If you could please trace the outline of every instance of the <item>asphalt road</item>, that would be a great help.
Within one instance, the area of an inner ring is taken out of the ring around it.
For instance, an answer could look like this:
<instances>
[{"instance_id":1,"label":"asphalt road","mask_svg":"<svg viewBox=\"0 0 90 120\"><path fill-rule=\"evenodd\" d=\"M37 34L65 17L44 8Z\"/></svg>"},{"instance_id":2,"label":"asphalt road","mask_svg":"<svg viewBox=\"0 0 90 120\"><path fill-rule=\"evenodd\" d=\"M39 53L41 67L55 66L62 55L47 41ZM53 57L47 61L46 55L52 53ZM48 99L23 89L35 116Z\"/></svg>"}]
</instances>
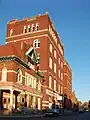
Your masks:
<instances>
[{"instance_id":1,"label":"asphalt road","mask_svg":"<svg viewBox=\"0 0 90 120\"><path fill-rule=\"evenodd\" d=\"M11 118L6 117L8 118L0 118L0 120L90 120L90 112L85 112L87 113L75 114L67 115L63 116L53 117L38 117L34 118L26 117L21 117L17 118L19 117Z\"/></svg>"}]
</instances>

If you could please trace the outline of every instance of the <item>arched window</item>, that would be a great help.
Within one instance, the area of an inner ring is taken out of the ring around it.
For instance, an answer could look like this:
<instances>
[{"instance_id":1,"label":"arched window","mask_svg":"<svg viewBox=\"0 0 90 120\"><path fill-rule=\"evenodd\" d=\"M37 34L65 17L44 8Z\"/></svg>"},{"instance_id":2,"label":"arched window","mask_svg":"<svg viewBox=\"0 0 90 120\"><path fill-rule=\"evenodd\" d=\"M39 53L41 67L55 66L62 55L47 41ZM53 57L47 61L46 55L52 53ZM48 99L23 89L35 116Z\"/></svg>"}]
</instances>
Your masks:
<instances>
[{"instance_id":1,"label":"arched window","mask_svg":"<svg viewBox=\"0 0 90 120\"><path fill-rule=\"evenodd\" d=\"M19 68L18 73L18 81L17 79L18 83L22 83L22 72Z\"/></svg>"},{"instance_id":2,"label":"arched window","mask_svg":"<svg viewBox=\"0 0 90 120\"><path fill-rule=\"evenodd\" d=\"M29 24L28 27L28 32L31 32L31 29Z\"/></svg>"},{"instance_id":3,"label":"arched window","mask_svg":"<svg viewBox=\"0 0 90 120\"><path fill-rule=\"evenodd\" d=\"M39 29L39 25L40 24L36 23L36 31L40 30Z\"/></svg>"},{"instance_id":4,"label":"arched window","mask_svg":"<svg viewBox=\"0 0 90 120\"><path fill-rule=\"evenodd\" d=\"M23 33L26 33L27 31L26 25L25 27L24 25Z\"/></svg>"},{"instance_id":5,"label":"arched window","mask_svg":"<svg viewBox=\"0 0 90 120\"><path fill-rule=\"evenodd\" d=\"M6 82L7 78L7 68L5 66L2 70L2 82Z\"/></svg>"},{"instance_id":6,"label":"arched window","mask_svg":"<svg viewBox=\"0 0 90 120\"><path fill-rule=\"evenodd\" d=\"M10 31L10 35L11 37L13 33L13 29L11 29Z\"/></svg>"},{"instance_id":7,"label":"arched window","mask_svg":"<svg viewBox=\"0 0 90 120\"><path fill-rule=\"evenodd\" d=\"M32 24L32 33L35 29L34 24Z\"/></svg>"}]
</instances>

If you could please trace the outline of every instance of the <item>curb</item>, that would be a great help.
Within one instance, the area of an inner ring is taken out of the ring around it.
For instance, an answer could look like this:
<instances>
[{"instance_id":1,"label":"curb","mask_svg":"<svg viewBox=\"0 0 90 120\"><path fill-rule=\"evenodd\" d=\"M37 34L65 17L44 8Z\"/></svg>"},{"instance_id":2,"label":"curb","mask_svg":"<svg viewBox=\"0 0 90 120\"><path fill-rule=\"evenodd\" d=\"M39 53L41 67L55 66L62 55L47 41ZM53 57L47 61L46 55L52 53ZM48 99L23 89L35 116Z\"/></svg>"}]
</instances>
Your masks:
<instances>
[{"instance_id":1,"label":"curb","mask_svg":"<svg viewBox=\"0 0 90 120\"><path fill-rule=\"evenodd\" d=\"M31 118L40 117L44 117L46 115L37 115L33 116L27 115L23 115L25 116L0 116L0 118Z\"/></svg>"}]
</instances>

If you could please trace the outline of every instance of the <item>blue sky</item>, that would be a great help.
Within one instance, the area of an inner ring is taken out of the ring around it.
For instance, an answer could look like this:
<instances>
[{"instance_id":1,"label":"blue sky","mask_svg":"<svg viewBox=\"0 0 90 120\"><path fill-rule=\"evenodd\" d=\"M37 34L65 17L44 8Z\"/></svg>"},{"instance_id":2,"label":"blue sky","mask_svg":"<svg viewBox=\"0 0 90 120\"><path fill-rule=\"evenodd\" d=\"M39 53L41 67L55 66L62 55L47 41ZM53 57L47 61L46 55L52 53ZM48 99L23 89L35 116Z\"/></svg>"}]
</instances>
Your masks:
<instances>
[{"instance_id":1,"label":"blue sky","mask_svg":"<svg viewBox=\"0 0 90 120\"><path fill-rule=\"evenodd\" d=\"M54 25L61 38L63 44L65 49L65 57L66 59L69 63L72 69L73 77L73 88L76 92L77 97L82 101L88 101L90 98L90 51L89 53L90 49L90 0L24 0L0 0L0 44L4 44L5 42L6 30L6 26L7 22L11 20L16 18L21 19L26 17L30 17L38 14L42 14L48 11L50 16L54 23Z\"/></svg>"}]
</instances>

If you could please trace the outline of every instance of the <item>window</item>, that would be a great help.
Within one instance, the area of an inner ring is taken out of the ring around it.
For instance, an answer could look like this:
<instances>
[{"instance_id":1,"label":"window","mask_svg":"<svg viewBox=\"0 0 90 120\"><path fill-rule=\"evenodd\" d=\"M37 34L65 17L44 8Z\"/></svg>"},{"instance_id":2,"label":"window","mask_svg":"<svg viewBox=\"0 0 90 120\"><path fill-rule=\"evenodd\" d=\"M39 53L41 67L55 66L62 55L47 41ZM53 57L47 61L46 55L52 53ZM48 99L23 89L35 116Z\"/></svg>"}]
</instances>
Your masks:
<instances>
[{"instance_id":1,"label":"window","mask_svg":"<svg viewBox=\"0 0 90 120\"><path fill-rule=\"evenodd\" d=\"M52 44L50 44L50 51L52 54Z\"/></svg>"},{"instance_id":2,"label":"window","mask_svg":"<svg viewBox=\"0 0 90 120\"><path fill-rule=\"evenodd\" d=\"M54 63L54 71L56 74L56 63Z\"/></svg>"},{"instance_id":3,"label":"window","mask_svg":"<svg viewBox=\"0 0 90 120\"><path fill-rule=\"evenodd\" d=\"M29 24L28 27L28 32L31 32L31 29Z\"/></svg>"},{"instance_id":4,"label":"window","mask_svg":"<svg viewBox=\"0 0 90 120\"><path fill-rule=\"evenodd\" d=\"M24 98L22 98L22 102L24 102Z\"/></svg>"},{"instance_id":5,"label":"window","mask_svg":"<svg viewBox=\"0 0 90 120\"><path fill-rule=\"evenodd\" d=\"M27 31L26 26L24 26L23 34L24 33L28 32Z\"/></svg>"},{"instance_id":6,"label":"window","mask_svg":"<svg viewBox=\"0 0 90 120\"><path fill-rule=\"evenodd\" d=\"M59 69L58 73L59 79L60 77L60 71Z\"/></svg>"},{"instance_id":7,"label":"window","mask_svg":"<svg viewBox=\"0 0 90 120\"><path fill-rule=\"evenodd\" d=\"M49 76L49 88L52 88L52 78L53 77Z\"/></svg>"},{"instance_id":8,"label":"window","mask_svg":"<svg viewBox=\"0 0 90 120\"><path fill-rule=\"evenodd\" d=\"M18 83L22 83L22 72L19 68L18 75Z\"/></svg>"},{"instance_id":9,"label":"window","mask_svg":"<svg viewBox=\"0 0 90 120\"><path fill-rule=\"evenodd\" d=\"M34 87L36 90L36 79L34 79Z\"/></svg>"},{"instance_id":10,"label":"window","mask_svg":"<svg viewBox=\"0 0 90 120\"><path fill-rule=\"evenodd\" d=\"M63 87L61 85L61 94L63 94Z\"/></svg>"},{"instance_id":11,"label":"window","mask_svg":"<svg viewBox=\"0 0 90 120\"><path fill-rule=\"evenodd\" d=\"M52 58L49 58L49 66L52 70Z\"/></svg>"},{"instance_id":12,"label":"window","mask_svg":"<svg viewBox=\"0 0 90 120\"><path fill-rule=\"evenodd\" d=\"M54 89L56 92L56 80L54 80Z\"/></svg>"},{"instance_id":13,"label":"window","mask_svg":"<svg viewBox=\"0 0 90 120\"><path fill-rule=\"evenodd\" d=\"M25 85L29 86L36 89L36 78L30 74L29 73L25 73Z\"/></svg>"},{"instance_id":14,"label":"window","mask_svg":"<svg viewBox=\"0 0 90 120\"><path fill-rule=\"evenodd\" d=\"M4 67L2 70L2 82L6 82L7 78L7 69Z\"/></svg>"},{"instance_id":15,"label":"window","mask_svg":"<svg viewBox=\"0 0 90 120\"><path fill-rule=\"evenodd\" d=\"M35 29L34 24L32 24L32 31L36 30Z\"/></svg>"},{"instance_id":16,"label":"window","mask_svg":"<svg viewBox=\"0 0 90 120\"><path fill-rule=\"evenodd\" d=\"M8 98L8 103L10 103L10 98Z\"/></svg>"},{"instance_id":17,"label":"window","mask_svg":"<svg viewBox=\"0 0 90 120\"><path fill-rule=\"evenodd\" d=\"M40 92L41 88L40 81L39 79L38 85L38 89Z\"/></svg>"},{"instance_id":18,"label":"window","mask_svg":"<svg viewBox=\"0 0 90 120\"><path fill-rule=\"evenodd\" d=\"M63 80L63 73L61 73L61 80Z\"/></svg>"},{"instance_id":19,"label":"window","mask_svg":"<svg viewBox=\"0 0 90 120\"><path fill-rule=\"evenodd\" d=\"M11 29L10 31L10 35L11 37L13 33L13 29Z\"/></svg>"},{"instance_id":20,"label":"window","mask_svg":"<svg viewBox=\"0 0 90 120\"><path fill-rule=\"evenodd\" d=\"M40 24L36 23L36 31L40 30L39 29L39 25Z\"/></svg>"},{"instance_id":21,"label":"window","mask_svg":"<svg viewBox=\"0 0 90 120\"><path fill-rule=\"evenodd\" d=\"M6 98L4 98L4 103L6 103Z\"/></svg>"},{"instance_id":22,"label":"window","mask_svg":"<svg viewBox=\"0 0 90 120\"><path fill-rule=\"evenodd\" d=\"M56 50L54 50L54 56L56 59Z\"/></svg>"},{"instance_id":23,"label":"window","mask_svg":"<svg viewBox=\"0 0 90 120\"><path fill-rule=\"evenodd\" d=\"M63 62L61 62L61 68L63 68Z\"/></svg>"},{"instance_id":24,"label":"window","mask_svg":"<svg viewBox=\"0 0 90 120\"><path fill-rule=\"evenodd\" d=\"M38 40L34 40L34 45L32 45L36 48L40 48L40 40L36 39Z\"/></svg>"},{"instance_id":25,"label":"window","mask_svg":"<svg viewBox=\"0 0 90 120\"><path fill-rule=\"evenodd\" d=\"M60 94L60 84L58 87L58 91Z\"/></svg>"},{"instance_id":26,"label":"window","mask_svg":"<svg viewBox=\"0 0 90 120\"><path fill-rule=\"evenodd\" d=\"M60 64L60 57L59 59L59 66Z\"/></svg>"}]
</instances>

